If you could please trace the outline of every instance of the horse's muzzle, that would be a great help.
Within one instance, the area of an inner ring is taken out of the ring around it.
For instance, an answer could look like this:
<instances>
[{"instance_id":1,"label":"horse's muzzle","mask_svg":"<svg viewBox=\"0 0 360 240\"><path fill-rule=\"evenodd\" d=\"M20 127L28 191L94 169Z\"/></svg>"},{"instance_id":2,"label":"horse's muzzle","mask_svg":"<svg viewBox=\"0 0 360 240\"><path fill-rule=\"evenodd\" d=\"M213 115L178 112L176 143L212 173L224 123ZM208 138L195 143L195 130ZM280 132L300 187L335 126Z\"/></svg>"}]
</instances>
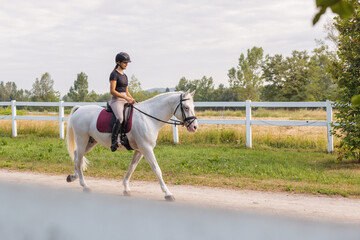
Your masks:
<instances>
[{"instance_id":1,"label":"horse's muzzle","mask_svg":"<svg viewBox=\"0 0 360 240\"><path fill-rule=\"evenodd\" d=\"M188 126L187 125L187 130L190 132L196 132L198 129L198 123L196 119Z\"/></svg>"}]
</instances>

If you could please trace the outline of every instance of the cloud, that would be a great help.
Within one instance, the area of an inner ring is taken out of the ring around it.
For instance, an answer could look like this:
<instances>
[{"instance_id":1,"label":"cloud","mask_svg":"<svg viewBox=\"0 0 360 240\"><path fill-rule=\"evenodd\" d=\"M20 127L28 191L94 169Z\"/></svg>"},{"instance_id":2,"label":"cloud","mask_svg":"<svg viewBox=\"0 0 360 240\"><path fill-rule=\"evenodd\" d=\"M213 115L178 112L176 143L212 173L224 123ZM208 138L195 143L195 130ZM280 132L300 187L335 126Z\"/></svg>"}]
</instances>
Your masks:
<instances>
[{"instance_id":1,"label":"cloud","mask_svg":"<svg viewBox=\"0 0 360 240\"><path fill-rule=\"evenodd\" d=\"M15 81L19 88L30 89L35 79L45 72L50 72L55 81L55 88L65 94L73 83L77 73L83 71L89 75L89 88L98 92L108 92L108 77L113 67L115 54L120 51L128 51L134 60L127 70L129 77L133 74L141 81L143 88L175 86L182 76L189 78L199 78L204 75L213 76L216 83L226 83L227 70L236 65L238 56L253 46L262 46L266 53L290 54L292 50L308 50L315 47L314 38L322 38L321 23L314 27L310 26L315 10L313 1L292 0L288 1L267 1L263 0L243 1L218 0L214 1L172 1L158 0L112 1L108 0L84 1L37 1L13 0L5 4L0 10L0 81Z\"/></svg>"}]
</instances>

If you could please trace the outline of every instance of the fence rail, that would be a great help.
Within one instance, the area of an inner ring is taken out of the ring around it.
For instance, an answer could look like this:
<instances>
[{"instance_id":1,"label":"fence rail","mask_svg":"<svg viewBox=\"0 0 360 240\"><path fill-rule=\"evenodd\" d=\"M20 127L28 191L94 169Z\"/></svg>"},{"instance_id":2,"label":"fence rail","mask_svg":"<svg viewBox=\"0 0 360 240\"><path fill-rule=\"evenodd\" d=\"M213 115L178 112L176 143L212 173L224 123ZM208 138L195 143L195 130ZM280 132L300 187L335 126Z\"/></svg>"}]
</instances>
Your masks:
<instances>
[{"instance_id":1,"label":"fence rail","mask_svg":"<svg viewBox=\"0 0 360 240\"><path fill-rule=\"evenodd\" d=\"M327 149L328 153L333 151L333 137L331 133L332 128L331 123L333 123L332 118L332 104L330 101L322 102L252 102L248 100L245 102L195 102L195 107L228 107L245 108L246 112L246 120L220 119L198 119L198 124L221 124L242 125L246 125L246 145L248 148L252 148L251 126L254 125L289 126L312 126L327 127L327 141L328 145ZM60 138L64 138L64 121L68 121L68 117L64 117L64 107L69 107L77 105L93 105L106 106L106 102L65 102L61 101L57 102L17 102L13 100L10 102L0 102L0 106L11 106L12 116L0 115L0 119L12 119L12 136L17 137L17 124L16 120L36 120L59 121L59 134ZM254 107L261 107L278 108L289 107L293 108L314 107L318 108L319 107L326 108L327 116L326 121L286 121L264 120L251 120L251 109ZM59 117L37 116L16 116L16 106L26 106L59 107ZM173 138L175 143L179 142L178 127L174 125L173 130Z\"/></svg>"}]
</instances>

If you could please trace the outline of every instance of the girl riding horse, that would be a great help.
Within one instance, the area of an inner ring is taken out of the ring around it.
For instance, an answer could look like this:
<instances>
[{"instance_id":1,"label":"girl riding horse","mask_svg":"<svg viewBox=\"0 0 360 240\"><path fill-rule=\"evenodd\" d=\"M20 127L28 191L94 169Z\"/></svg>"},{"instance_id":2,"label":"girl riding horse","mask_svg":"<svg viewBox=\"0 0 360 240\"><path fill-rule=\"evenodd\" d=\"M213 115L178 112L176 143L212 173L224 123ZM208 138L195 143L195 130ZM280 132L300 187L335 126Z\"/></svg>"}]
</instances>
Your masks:
<instances>
[{"instance_id":1,"label":"girl riding horse","mask_svg":"<svg viewBox=\"0 0 360 240\"><path fill-rule=\"evenodd\" d=\"M113 127L111 141L112 139L111 151L116 151L118 147L118 137L122 121L123 121L123 116L124 104L128 102L134 105L135 101L131 95L128 89L128 80L127 76L124 72L128 65L131 61L130 57L126 52L121 52L117 54L115 59L116 65L113 71L111 72L109 80L110 82L110 92L112 97L109 103L116 117L116 121Z\"/></svg>"}]
</instances>

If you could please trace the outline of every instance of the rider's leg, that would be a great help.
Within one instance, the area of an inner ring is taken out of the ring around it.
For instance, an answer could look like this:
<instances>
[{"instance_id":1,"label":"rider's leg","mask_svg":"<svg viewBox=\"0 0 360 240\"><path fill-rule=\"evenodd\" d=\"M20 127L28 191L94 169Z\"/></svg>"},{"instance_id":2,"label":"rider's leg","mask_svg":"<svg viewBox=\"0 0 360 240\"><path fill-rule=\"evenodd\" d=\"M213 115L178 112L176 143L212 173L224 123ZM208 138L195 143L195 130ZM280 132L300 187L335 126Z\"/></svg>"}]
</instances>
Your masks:
<instances>
[{"instance_id":1,"label":"rider's leg","mask_svg":"<svg viewBox=\"0 0 360 240\"><path fill-rule=\"evenodd\" d=\"M111 147L111 151L113 152L117 150L118 146L118 136L120 132L121 127L121 123L119 119L117 119L113 127L112 132L111 140L112 142Z\"/></svg>"},{"instance_id":2,"label":"rider's leg","mask_svg":"<svg viewBox=\"0 0 360 240\"><path fill-rule=\"evenodd\" d=\"M120 129L121 129L121 124L123 120L123 113L124 105L126 102L126 100L121 98L115 98L113 97L109 102L112 109L117 119L114 125L112 130L112 134L111 138L112 142L111 147L111 151L116 151L116 150L118 147L118 143L117 141Z\"/></svg>"}]
</instances>

